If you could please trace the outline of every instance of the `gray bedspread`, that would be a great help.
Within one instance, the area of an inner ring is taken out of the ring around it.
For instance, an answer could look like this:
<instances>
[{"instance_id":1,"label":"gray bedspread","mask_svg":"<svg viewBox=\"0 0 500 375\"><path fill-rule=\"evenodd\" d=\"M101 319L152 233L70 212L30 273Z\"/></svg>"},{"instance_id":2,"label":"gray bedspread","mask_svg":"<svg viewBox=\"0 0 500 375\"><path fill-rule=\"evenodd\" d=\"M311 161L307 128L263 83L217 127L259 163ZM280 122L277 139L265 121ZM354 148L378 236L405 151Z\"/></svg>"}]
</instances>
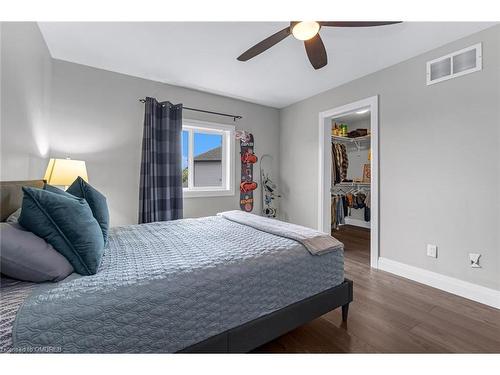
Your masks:
<instances>
[{"instance_id":1,"label":"gray bedspread","mask_svg":"<svg viewBox=\"0 0 500 375\"><path fill-rule=\"evenodd\" d=\"M297 241L306 247L312 255L321 255L336 250L343 249L343 244L335 238L328 234L306 227L281 221L273 218L264 217L239 210L233 210L220 213L218 215L235 222L247 225L256 229Z\"/></svg>"},{"instance_id":2,"label":"gray bedspread","mask_svg":"<svg viewBox=\"0 0 500 375\"><path fill-rule=\"evenodd\" d=\"M0 279L0 353L3 353L12 351L12 330L17 313L23 302L31 293L35 284L30 282L26 282L15 280L2 276Z\"/></svg>"},{"instance_id":3,"label":"gray bedspread","mask_svg":"<svg viewBox=\"0 0 500 375\"><path fill-rule=\"evenodd\" d=\"M52 351L73 352L174 352L339 284L344 280L342 249L319 256L312 256L303 245L293 240L271 234L217 216L112 228L98 274L91 276L73 276L59 283L37 285L18 311L13 329L14 351L26 352L48 348Z\"/></svg>"}]
</instances>

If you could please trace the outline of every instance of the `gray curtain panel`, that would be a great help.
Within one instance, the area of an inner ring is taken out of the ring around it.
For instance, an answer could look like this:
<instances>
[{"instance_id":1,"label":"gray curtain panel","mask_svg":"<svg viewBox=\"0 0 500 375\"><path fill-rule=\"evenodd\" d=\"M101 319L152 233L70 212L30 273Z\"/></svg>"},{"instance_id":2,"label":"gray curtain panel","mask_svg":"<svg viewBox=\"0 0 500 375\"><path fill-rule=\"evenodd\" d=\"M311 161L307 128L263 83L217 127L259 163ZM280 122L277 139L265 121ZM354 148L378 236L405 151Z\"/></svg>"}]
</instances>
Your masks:
<instances>
[{"instance_id":1,"label":"gray curtain panel","mask_svg":"<svg viewBox=\"0 0 500 375\"><path fill-rule=\"evenodd\" d=\"M146 97L145 108L140 179L140 190L139 223L147 223L157 221L165 221L183 218L182 158L182 104L173 105L169 102L159 103L155 98Z\"/></svg>"}]
</instances>

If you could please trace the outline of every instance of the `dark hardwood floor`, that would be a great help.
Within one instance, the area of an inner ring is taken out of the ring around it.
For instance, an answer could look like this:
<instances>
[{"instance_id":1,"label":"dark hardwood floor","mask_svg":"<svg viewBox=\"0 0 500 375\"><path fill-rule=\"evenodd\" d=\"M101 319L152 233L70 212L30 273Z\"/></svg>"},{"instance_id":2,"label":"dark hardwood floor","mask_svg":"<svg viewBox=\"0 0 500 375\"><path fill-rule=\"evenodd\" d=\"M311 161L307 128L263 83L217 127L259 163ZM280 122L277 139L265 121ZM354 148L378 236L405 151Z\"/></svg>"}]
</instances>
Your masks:
<instances>
[{"instance_id":1,"label":"dark hardwood floor","mask_svg":"<svg viewBox=\"0 0 500 375\"><path fill-rule=\"evenodd\" d=\"M331 234L344 244L345 256L349 258L349 260L364 264L369 265L370 261L370 230L368 229L349 225L345 225L336 230Z\"/></svg>"},{"instance_id":2,"label":"dark hardwood floor","mask_svg":"<svg viewBox=\"0 0 500 375\"><path fill-rule=\"evenodd\" d=\"M354 300L350 305L348 323L342 323L340 308L329 313L257 349L257 353L449 353L500 353L500 311L496 309L402 278L383 271L373 270L369 268L369 231L353 227L345 226L339 231L335 231L334 236L345 243L345 264L346 276L354 281Z\"/></svg>"}]
</instances>

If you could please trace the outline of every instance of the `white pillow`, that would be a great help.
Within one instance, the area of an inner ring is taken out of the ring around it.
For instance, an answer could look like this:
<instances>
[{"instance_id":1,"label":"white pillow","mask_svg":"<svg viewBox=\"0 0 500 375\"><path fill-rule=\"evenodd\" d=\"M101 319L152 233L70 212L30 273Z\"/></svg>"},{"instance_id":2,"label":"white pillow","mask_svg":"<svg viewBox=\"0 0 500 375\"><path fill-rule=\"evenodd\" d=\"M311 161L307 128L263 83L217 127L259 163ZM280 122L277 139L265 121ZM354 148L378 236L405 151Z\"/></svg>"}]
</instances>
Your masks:
<instances>
[{"instance_id":1,"label":"white pillow","mask_svg":"<svg viewBox=\"0 0 500 375\"><path fill-rule=\"evenodd\" d=\"M21 208L19 208L11 214L6 220L7 223L17 223L21 213Z\"/></svg>"}]
</instances>

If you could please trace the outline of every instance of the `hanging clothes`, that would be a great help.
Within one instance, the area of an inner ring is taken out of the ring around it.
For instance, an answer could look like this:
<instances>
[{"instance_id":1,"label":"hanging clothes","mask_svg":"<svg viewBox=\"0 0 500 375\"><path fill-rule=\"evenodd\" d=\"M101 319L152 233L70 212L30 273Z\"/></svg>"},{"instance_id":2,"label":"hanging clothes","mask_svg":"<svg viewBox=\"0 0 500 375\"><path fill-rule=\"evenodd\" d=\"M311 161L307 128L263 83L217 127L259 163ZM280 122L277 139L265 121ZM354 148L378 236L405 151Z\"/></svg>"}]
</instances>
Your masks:
<instances>
[{"instance_id":1,"label":"hanging clothes","mask_svg":"<svg viewBox=\"0 0 500 375\"><path fill-rule=\"evenodd\" d=\"M332 166L332 180L333 184L337 184L340 183L340 171L338 168L339 163L338 162L338 158L335 145L333 142L331 145Z\"/></svg>"},{"instance_id":2,"label":"hanging clothes","mask_svg":"<svg viewBox=\"0 0 500 375\"><path fill-rule=\"evenodd\" d=\"M337 199L337 224L339 225L343 225L345 224L345 220L343 204L343 200L341 196L338 196Z\"/></svg>"},{"instance_id":3,"label":"hanging clothes","mask_svg":"<svg viewBox=\"0 0 500 375\"><path fill-rule=\"evenodd\" d=\"M332 230L338 230L340 225L345 225L345 218L347 210L345 196L346 195L336 194L331 196L331 226Z\"/></svg>"},{"instance_id":4,"label":"hanging clothes","mask_svg":"<svg viewBox=\"0 0 500 375\"><path fill-rule=\"evenodd\" d=\"M337 229L337 212L336 214L337 208L336 198L337 197L333 196L331 198L331 228L332 230Z\"/></svg>"},{"instance_id":5,"label":"hanging clothes","mask_svg":"<svg viewBox=\"0 0 500 375\"><path fill-rule=\"evenodd\" d=\"M371 201L370 196L370 192L361 191L357 190L353 190L343 194L336 193L335 196L340 196L342 200L343 204L343 214L344 218L343 220L345 223L345 217L351 216L351 209L364 209L364 220L368 222L370 221L371 212L370 205Z\"/></svg>"},{"instance_id":6,"label":"hanging clothes","mask_svg":"<svg viewBox=\"0 0 500 375\"><path fill-rule=\"evenodd\" d=\"M370 207L365 206L364 211L364 219L366 222L370 222L371 220L371 211Z\"/></svg>"},{"instance_id":7,"label":"hanging clothes","mask_svg":"<svg viewBox=\"0 0 500 375\"><path fill-rule=\"evenodd\" d=\"M337 184L347 179L347 172L349 163L346 146L344 144L336 143L332 143L332 181Z\"/></svg>"},{"instance_id":8,"label":"hanging clothes","mask_svg":"<svg viewBox=\"0 0 500 375\"><path fill-rule=\"evenodd\" d=\"M345 144L339 144L339 150L341 154L341 180L343 181L347 179L347 173L349 164L346 146Z\"/></svg>"},{"instance_id":9,"label":"hanging clothes","mask_svg":"<svg viewBox=\"0 0 500 375\"><path fill-rule=\"evenodd\" d=\"M369 191L364 202L365 205L364 218L365 221L368 222L371 220L371 194Z\"/></svg>"},{"instance_id":10,"label":"hanging clothes","mask_svg":"<svg viewBox=\"0 0 500 375\"><path fill-rule=\"evenodd\" d=\"M347 216L348 216L349 210L348 212L347 199L345 195L344 195L342 196L341 196L344 212L344 217Z\"/></svg>"}]
</instances>

